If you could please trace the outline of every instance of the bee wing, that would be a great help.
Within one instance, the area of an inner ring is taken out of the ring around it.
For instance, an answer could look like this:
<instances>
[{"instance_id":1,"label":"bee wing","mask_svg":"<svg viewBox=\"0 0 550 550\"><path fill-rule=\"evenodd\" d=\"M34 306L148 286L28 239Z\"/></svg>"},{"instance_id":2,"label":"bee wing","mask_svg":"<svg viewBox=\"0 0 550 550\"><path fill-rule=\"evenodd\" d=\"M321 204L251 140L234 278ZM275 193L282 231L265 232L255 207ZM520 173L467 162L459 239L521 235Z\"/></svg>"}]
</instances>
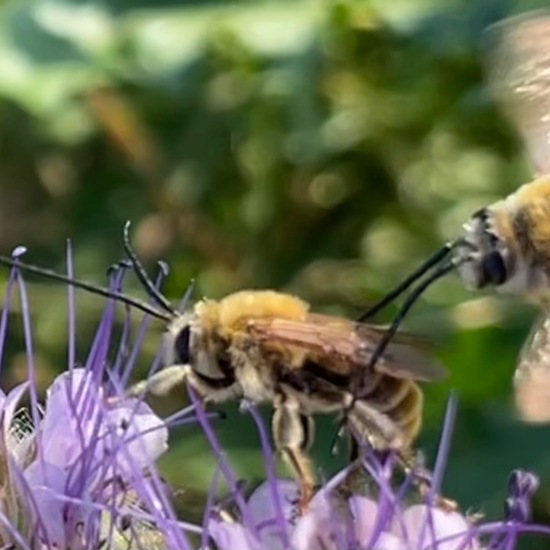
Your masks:
<instances>
[{"instance_id":1,"label":"bee wing","mask_svg":"<svg viewBox=\"0 0 550 550\"><path fill-rule=\"evenodd\" d=\"M429 353L431 347L420 337L404 332L399 332L392 339L384 354L384 360L377 363L376 368L377 370L398 378L408 378L423 381L436 381L445 379L448 375L448 370L434 359ZM386 328L361 325L357 328L360 333L364 331L378 333L378 339L383 338Z\"/></svg>"},{"instance_id":2,"label":"bee wing","mask_svg":"<svg viewBox=\"0 0 550 550\"><path fill-rule=\"evenodd\" d=\"M514 377L514 390L516 407L522 419L529 422L537 423L550 421L550 312L545 312L534 325L528 338L521 351Z\"/></svg>"},{"instance_id":3,"label":"bee wing","mask_svg":"<svg viewBox=\"0 0 550 550\"><path fill-rule=\"evenodd\" d=\"M524 15L510 18L489 28L486 32L488 42L487 69L490 89L493 95L522 135L535 169L540 174L550 173L550 10L541 10Z\"/></svg>"},{"instance_id":4,"label":"bee wing","mask_svg":"<svg viewBox=\"0 0 550 550\"><path fill-rule=\"evenodd\" d=\"M255 335L266 347L289 346L303 350L305 354L304 359L329 366L331 370L348 375L353 369L367 366L373 353L384 334L385 330L369 325L356 323L344 318L314 314L310 314L305 321L300 321L277 318L255 319L247 325L247 330ZM395 377L417 380L437 380L446 376L446 370L413 344L412 336L398 334L388 347L375 368L380 371Z\"/></svg>"}]
</instances>

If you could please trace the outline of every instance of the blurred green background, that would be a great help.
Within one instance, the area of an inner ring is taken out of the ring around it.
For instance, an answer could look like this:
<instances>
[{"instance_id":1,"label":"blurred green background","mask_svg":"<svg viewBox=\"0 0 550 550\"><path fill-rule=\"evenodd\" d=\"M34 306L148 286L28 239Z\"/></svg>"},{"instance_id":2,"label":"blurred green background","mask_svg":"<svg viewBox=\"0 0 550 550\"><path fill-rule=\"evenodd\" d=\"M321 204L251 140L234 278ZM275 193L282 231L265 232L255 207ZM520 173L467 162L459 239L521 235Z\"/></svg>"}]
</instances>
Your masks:
<instances>
[{"instance_id":1,"label":"blurred green background","mask_svg":"<svg viewBox=\"0 0 550 550\"><path fill-rule=\"evenodd\" d=\"M6 0L0 6L0 250L6 253L21 243L30 248L25 260L64 271L65 239L72 238L77 275L104 283L106 267L120 259L123 222L132 220L135 247L152 274L159 259L167 260L172 270L164 291L174 302L182 296L191 277L196 279L198 296L220 297L240 288L270 287L297 293L321 311L355 316L387 291L446 240L457 235L471 212L511 192L532 175L516 135L484 89L482 31L487 25L512 13L546 3L481 0L242 1L112 0L96 1ZM407 328L429 337L452 374L446 383L427 387L426 421L421 444L432 461L449 388L457 389L461 405L444 488L466 508L499 513L508 472L515 467L533 467L542 474L550 474L550 428L524 426L515 420L510 398L515 359L535 312L517 300L466 292L454 275L432 287L407 320ZM66 364L64 288L31 279L31 294L40 377L44 384ZM165 476L182 489L181 498L195 514L216 464L198 428L188 428L173 435L173 451L163 462ZM256 480L264 474L253 422L230 405L227 419L216 426L239 475ZM84 355L101 308L101 299L78 294L79 340ZM322 423L315 447L315 457L327 476L344 461L328 455L335 422L329 419ZM3 375L8 386L25 376L20 327L16 323ZM145 371L155 350L162 326L153 329L140 364ZM541 515L550 509L550 496L539 500ZM390 307L378 320L387 322L396 309Z\"/></svg>"}]
</instances>

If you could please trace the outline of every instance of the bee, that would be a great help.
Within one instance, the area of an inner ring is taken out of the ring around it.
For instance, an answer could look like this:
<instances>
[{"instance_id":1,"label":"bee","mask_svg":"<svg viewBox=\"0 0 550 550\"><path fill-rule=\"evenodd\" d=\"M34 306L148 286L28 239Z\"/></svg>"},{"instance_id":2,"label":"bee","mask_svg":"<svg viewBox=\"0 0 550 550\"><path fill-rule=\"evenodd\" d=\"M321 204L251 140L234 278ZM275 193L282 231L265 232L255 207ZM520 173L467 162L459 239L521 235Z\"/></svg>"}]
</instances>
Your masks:
<instances>
[{"instance_id":1,"label":"bee","mask_svg":"<svg viewBox=\"0 0 550 550\"><path fill-rule=\"evenodd\" d=\"M464 226L464 233L453 242L448 243L361 318L367 320L431 270L431 274L410 293L390 327L385 341L389 342L392 334L416 300L433 282L455 269L466 288L474 290L493 288L499 293L520 295L541 306L543 310L519 356L514 382L517 409L524 420L535 422L550 422L550 115L550 11L538 11L505 20L488 29L486 36L490 44L488 62L490 89L525 141L534 168L535 178L505 198L474 213ZM384 349L383 341L374 354L373 362Z\"/></svg>"},{"instance_id":2,"label":"bee","mask_svg":"<svg viewBox=\"0 0 550 550\"><path fill-rule=\"evenodd\" d=\"M140 396L148 393L162 396L178 386L190 385L205 402L217 403L243 399L256 404L267 403L273 405L272 431L275 448L290 467L301 488L300 509L305 510L317 483L308 453L314 434L313 415L345 413L345 424L358 442L367 442L373 449L381 451L394 450L405 455L418 434L422 419L423 395L417 381L437 381L446 375L446 370L429 356L421 343L409 334L397 333L373 369L367 368L373 353L385 334L384 328L343 318L313 313L308 303L293 295L269 290L247 290L234 293L220 300L201 299L188 311L181 312L174 309L152 284L130 245L127 223L124 234L124 249L140 280L162 311L131 297L79 281L56 274L55 279L123 301L167 322L165 340L166 366L146 380L138 383L128 391L131 396ZM17 261L17 267L52 278L52 272ZM364 395L356 399L351 385L358 379ZM13 264L13 260L0 257L0 263Z\"/></svg>"}]
</instances>

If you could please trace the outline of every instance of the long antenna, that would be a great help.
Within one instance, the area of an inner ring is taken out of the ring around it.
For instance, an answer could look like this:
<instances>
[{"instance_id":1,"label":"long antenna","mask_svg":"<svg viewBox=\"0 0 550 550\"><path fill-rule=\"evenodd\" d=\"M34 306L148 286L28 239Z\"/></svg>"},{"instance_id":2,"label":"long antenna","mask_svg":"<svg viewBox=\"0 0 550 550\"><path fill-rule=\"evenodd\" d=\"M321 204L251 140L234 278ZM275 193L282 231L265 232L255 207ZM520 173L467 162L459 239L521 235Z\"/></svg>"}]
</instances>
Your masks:
<instances>
[{"instance_id":1,"label":"long antenna","mask_svg":"<svg viewBox=\"0 0 550 550\"><path fill-rule=\"evenodd\" d=\"M130 242L129 233L131 223L128 219L124 225L123 236L123 247L131 263L136 276L140 282L141 282L147 293L157 304L174 316L178 313L166 298L161 294L147 274L139 259L134 251Z\"/></svg>"},{"instance_id":2,"label":"long antenna","mask_svg":"<svg viewBox=\"0 0 550 550\"><path fill-rule=\"evenodd\" d=\"M395 288L387 294L376 304L369 309L358 318L358 322L363 322L372 317L385 307L406 290L429 270L445 258L451 251L456 244L451 242L446 244L428 259L418 268Z\"/></svg>"},{"instance_id":3,"label":"long antenna","mask_svg":"<svg viewBox=\"0 0 550 550\"><path fill-rule=\"evenodd\" d=\"M458 262L451 260L442 265L414 289L403 303L396 316L375 349L367 367L367 372L371 371L385 351L389 343L396 333L401 323L413 305L429 286L442 277L454 269Z\"/></svg>"},{"instance_id":4,"label":"long antenna","mask_svg":"<svg viewBox=\"0 0 550 550\"><path fill-rule=\"evenodd\" d=\"M52 270L25 263L19 260L0 255L0 264L12 268L17 268L29 273L39 275L48 279L68 284L74 287L82 289L94 294L113 299L133 307L156 318L166 321L172 321L173 315L160 311L144 301L116 291L98 285L59 274Z\"/></svg>"}]
</instances>

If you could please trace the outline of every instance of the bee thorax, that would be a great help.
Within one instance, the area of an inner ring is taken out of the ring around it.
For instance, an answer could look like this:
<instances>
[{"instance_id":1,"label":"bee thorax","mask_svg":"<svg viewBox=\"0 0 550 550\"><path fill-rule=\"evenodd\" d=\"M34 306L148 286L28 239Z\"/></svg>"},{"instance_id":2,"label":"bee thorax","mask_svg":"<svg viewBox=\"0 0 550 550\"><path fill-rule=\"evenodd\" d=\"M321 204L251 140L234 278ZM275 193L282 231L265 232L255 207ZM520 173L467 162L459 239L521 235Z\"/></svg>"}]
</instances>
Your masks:
<instances>
[{"instance_id":1,"label":"bee thorax","mask_svg":"<svg viewBox=\"0 0 550 550\"><path fill-rule=\"evenodd\" d=\"M254 346L245 345L240 347L238 344L231 347L231 361L233 365L235 377L241 386L244 397L254 403L263 403L273 401L275 395L273 373L259 349Z\"/></svg>"},{"instance_id":2,"label":"bee thorax","mask_svg":"<svg viewBox=\"0 0 550 550\"><path fill-rule=\"evenodd\" d=\"M248 361L245 361L240 367L236 369L236 374L243 390L244 396L252 402L257 403L265 403L273 400L274 396L272 385L266 378L262 371Z\"/></svg>"}]
</instances>

